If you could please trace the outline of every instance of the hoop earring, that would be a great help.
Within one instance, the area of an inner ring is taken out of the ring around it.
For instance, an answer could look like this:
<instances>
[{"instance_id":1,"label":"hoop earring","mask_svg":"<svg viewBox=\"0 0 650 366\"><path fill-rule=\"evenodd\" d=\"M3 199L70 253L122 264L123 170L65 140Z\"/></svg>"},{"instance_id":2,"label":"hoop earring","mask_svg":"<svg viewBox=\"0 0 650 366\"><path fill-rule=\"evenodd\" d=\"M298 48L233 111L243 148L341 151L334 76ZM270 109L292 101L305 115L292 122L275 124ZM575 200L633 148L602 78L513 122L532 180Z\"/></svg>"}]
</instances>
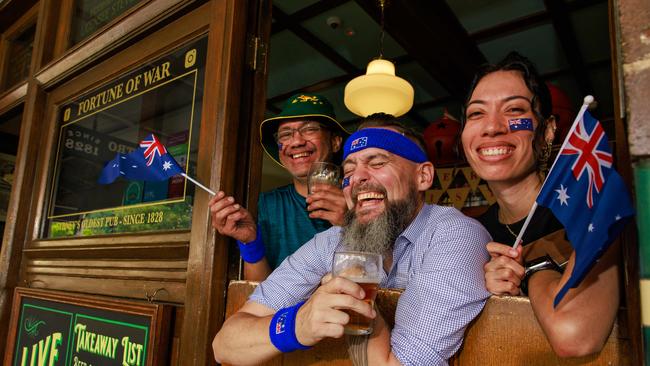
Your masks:
<instances>
[{"instance_id":1,"label":"hoop earring","mask_svg":"<svg viewBox=\"0 0 650 366\"><path fill-rule=\"evenodd\" d=\"M552 141L546 141L546 144L542 147L540 156L538 160L538 168L542 175L545 176L548 171L548 161L551 155L552 149Z\"/></svg>"}]
</instances>

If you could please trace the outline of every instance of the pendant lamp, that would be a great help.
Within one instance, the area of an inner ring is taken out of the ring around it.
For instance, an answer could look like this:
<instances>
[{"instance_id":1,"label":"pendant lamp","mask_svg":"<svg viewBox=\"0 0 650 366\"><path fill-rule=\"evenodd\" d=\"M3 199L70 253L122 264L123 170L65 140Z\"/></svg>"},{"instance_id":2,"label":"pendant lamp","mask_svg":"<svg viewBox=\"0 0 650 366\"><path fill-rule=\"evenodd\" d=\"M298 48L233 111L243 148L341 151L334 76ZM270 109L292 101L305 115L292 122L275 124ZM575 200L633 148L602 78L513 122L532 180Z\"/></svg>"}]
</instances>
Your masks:
<instances>
[{"instance_id":1,"label":"pendant lamp","mask_svg":"<svg viewBox=\"0 0 650 366\"><path fill-rule=\"evenodd\" d=\"M396 116L400 116L408 112L412 108L414 97L414 89L407 81L395 75L395 67L393 63L383 58L384 20L384 14L385 0L379 0L381 12L380 56L368 64L366 74L355 78L346 85L344 92L344 103L351 112L359 116L364 117L374 113L382 112Z\"/></svg>"}]
</instances>

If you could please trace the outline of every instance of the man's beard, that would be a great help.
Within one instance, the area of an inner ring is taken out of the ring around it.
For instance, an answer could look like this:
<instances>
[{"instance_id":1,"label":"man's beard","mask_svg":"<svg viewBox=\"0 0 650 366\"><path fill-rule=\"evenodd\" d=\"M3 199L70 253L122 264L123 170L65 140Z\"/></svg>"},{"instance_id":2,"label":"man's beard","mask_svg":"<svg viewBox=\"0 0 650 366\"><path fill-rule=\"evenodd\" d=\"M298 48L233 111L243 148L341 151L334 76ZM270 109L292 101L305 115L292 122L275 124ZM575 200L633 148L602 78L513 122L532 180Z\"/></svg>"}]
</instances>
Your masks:
<instances>
[{"instance_id":1,"label":"man's beard","mask_svg":"<svg viewBox=\"0 0 650 366\"><path fill-rule=\"evenodd\" d=\"M403 200L391 202L386 200L385 210L377 217L366 223L360 223L357 218L354 210L349 210L346 214L342 234L342 241L346 250L368 252L379 254L383 254L392 249L397 238L408 226L411 222L415 215L418 204L417 190L415 186L411 186L409 190L407 197Z\"/></svg>"}]
</instances>

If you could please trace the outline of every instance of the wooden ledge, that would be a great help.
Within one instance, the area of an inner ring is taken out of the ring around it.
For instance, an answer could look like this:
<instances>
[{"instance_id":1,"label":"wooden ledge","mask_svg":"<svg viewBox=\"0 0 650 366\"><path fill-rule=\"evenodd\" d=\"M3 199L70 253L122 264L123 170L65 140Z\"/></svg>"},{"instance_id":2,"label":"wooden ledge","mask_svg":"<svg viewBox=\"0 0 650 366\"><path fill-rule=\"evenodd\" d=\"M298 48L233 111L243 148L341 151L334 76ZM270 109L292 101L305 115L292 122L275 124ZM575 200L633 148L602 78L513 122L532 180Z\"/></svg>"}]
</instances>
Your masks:
<instances>
[{"instance_id":1,"label":"wooden ledge","mask_svg":"<svg viewBox=\"0 0 650 366\"><path fill-rule=\"evenodd\" d=\"M579 365L631 365L630 343L627 326L621 321L626 319L622 311L605 346L599 354L582 358L562 359L554 354L533 313L527 297L493 296L488 300L482 313L469 326L462 349L450 361L450 365L510 365L514 366ZM263 365L347 365L352 365L347 355L347 348L344 339L327 339L307 351L298 351L276 357ZM226 317L230 316L242 306L257 285L254 281L231 281L228 290ZM395 309L401 290L381 289L378 295L377 304L388 322L393 324Z\"/></svg>"}]
</instances>

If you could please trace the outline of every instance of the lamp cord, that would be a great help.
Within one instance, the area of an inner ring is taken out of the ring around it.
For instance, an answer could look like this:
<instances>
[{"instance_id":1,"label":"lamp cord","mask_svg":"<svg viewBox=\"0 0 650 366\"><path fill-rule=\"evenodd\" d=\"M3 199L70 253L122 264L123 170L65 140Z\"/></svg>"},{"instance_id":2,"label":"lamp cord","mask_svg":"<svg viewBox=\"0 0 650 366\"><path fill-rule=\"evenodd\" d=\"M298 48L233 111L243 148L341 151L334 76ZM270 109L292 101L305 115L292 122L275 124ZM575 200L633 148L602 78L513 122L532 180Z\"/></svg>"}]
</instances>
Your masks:
<instances>
[{"instance_id":1,"label":"lamp cord","mask_svg":"<svg viewBox=\"0 0 650 366\"><path fill-rule=\"evenodd\" d=\"M379 0L380 8L381 12L380 17L380 26L381 28L379 42L379 59L383 59L383 50L385 31L385 23L384 14L385 4L386 0Z\"/></svg>"}]
</instances>

